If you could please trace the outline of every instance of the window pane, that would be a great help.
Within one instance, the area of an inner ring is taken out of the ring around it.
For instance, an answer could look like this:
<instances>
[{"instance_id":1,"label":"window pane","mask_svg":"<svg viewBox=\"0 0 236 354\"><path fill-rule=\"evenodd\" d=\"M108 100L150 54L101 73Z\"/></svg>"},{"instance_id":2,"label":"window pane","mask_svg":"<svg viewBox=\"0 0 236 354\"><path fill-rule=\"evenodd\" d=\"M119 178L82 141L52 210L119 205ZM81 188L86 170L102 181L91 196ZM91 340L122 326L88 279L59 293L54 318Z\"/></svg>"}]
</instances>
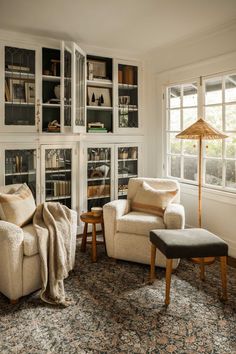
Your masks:
<instances>
[{"instance_id":1,"label":"window pane","mask_svg":"<svg viewBox=\"0 0 236 354\"><path fill-rule=\"evenodd\" d=\"M209 123L215 128L222 130L222 106L213 106L211 107L205 107L205 120Z\"/></svg>"},{"instance_id":2,"label":"window pane","mask_svg":"<svg viewBox=\"0 0 236 354\"><path fill-rule=\"evenodd\" d=\"M220 160L215 160L207 159L206 162L205 182L206 183L208 184L221 186L222 184L222 161Z\"/></svg>"},{"instance_id":3,"label":"window pane","mask_svg":"<svg viewBox=\"0 0 236 354\"><path fill-rule=\"evenodd\" d=\"M225 108L225 116L226 130L233 131L231 130L236 130L236 105L226 105Z\"/></svg>"},{"instance_id":4,"label":"window pane","mask_svg":"<svg viewBox=\"0 0 236 354\"><path fill-rule=\"evenodd\" d=\"M197 85L196 83L192 83L194 84L184 85L183 90L183 106L197 106Z\"/></svg>"},{"instance_id":5,"label":"window pane","mask_svg":"<svg viewBox=\"0 0 236 354\"><path fill-rule=\"evenodd\" d=\"M169 103L170 108L173 108L180 107L180 105L181 99L180 101L181 93L181 87L179 86L175 86L168 89L169 96L169 100L170 104Z\"/></svg>"},{"instance_id":6,"label":"window pane","mask_svg":"<svg viewBox=\"0 0 236 354\"><path fill-rule=\"evenodd\" d=\"M226 186L232 188L236 188L236 161L226 161Z\"/></svg>"},{"instance_id":7,"label":"window pane","mask_svg":"<svg viewBox=\"0 0 236 354\"><path fill-rule=\"evenodd\" d=\"M205 142L205 155L208 157L222 157L222 140L210 140Z\"/></svg>"},{"instance_id":8,"label":"window pane","mask_svg":"<svg viewBox=\"0 0 236 354\"><path fill-rule=\"evenodd\" d=\"M181 158L177 156L169 156L168 165L169 176L176 177L180 178L181 174Z\"/></svg>"},{"instance_id":9,"label":"window pane","mask_svg":"<svg viewBox=\"0 0 236 354\"><path fill-rule=\"evenodd\" d=\"M186 108L184 109L183 110L183 127L184 129L188 127L195 122L196 122L197 118L197 108Z\"/></svg>"},{"instance_id":10,"label":"window pane","mask_svg":"<svg viewBox=\"0 0 236 354\"><path fill-rule=\"evenodd\" d=\"M176 131L180 131L181 130L180 119L180 110L176 109L178 110L171 110L169 111L170 119L170 130Z\"/></svg>"},{"instance_id":11,"label":"window pane","mask_svg":"<svg viewBox=\"0 0 236 354\"><path fill-rule=\"evenodd\" d=\"M184 160L184 179L190 180L194 181L197 180L197 168L198 160L195 158L189 158L185 157Z\"/></svg>"},{"instance_id":12,"label":"window pane","mask_svg":"<svg viewBox=\"0 0 236 354\"><path fill-rule=\"evenodd\" d=\"M227 77L225 81L225 102L229 102L236 101L236 75L231 75Z\"/></svg>"},{"instance_id":13,"label":"window pane","mask_svg":"<svg viewBox=\"0 0 236 354\"><path fill-rule=\"evenodd\" d=\"M215 79L211 79L206 81L205 84L205 104L212 104L221 103L222 101L222 80L221 78L217 78Z\"/></svg>"},{"instance_id":14,"label":"window pane","mask_svg":"<svg viewBox=\"0 0 236 354\"><path fill-rule=\"evenodd\" d=\"M229 158L236 158L236 135L232 136L231 136L225 140L226 146L226 157Z\"/></svg>"},{"instance_id":15,"label":"window pane","mask_svg":"<svg viewBox=\"0 0 236 354\"><path fill-rule=\"evenodd\" d=\"M185 139L187 140L183 140L183 153L189 155L197 155L198 151L198 141L196 140L189 140Z\"/></svg>"},{"instance_id":16,"label":"window pane","mask_svg":"<svg viewBox=\"0 0 236 354\"><path fill-rule=\"evenodd\" d=\"M168 147L169 145L168 151L169 153L180 154L181 152L181 139L177 139L175 136L176 136L176 133L171 133L167 135L169 136L169 142Z\"/></svg>"}]
</instances>

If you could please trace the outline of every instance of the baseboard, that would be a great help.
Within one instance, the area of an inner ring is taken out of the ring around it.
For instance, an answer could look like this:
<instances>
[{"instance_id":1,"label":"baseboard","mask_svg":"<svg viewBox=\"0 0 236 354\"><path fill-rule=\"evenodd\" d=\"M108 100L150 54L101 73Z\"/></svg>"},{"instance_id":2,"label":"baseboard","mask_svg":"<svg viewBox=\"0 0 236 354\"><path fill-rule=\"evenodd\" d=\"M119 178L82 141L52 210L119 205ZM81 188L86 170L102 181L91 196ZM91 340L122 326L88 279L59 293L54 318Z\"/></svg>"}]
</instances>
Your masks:
<instances>
[{"instance_id":1,"label":"baseboard","mask_svg":"<svg viewBox=\"0 0 236 354\"><path fill-rule=\"evenodd\" d=\"M236 268L236 259L232 257L228 256L228 263L227 261L228 265L229 265L235 268Z\"/></svg>"}]
</instances>

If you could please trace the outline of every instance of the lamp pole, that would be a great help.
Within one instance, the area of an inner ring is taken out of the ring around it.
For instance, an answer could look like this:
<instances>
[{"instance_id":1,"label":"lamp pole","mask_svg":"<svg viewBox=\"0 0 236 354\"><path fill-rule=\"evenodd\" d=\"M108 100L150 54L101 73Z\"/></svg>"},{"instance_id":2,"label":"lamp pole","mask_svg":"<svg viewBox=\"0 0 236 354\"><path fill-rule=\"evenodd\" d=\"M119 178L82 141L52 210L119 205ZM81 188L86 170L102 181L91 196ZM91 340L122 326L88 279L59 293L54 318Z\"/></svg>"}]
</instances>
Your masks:
<instances>
[{"instance_id":1,"label":"lamp pole","mask_svg":"<svg viewBox=\"0 0 236 354\"><path fill-rule=\"evenodd\" d=\"M198 180L198 220L199 228L203 227L202 226L202 138L200 135L199 142L199 163Z\"/></svg>"}]
</instances>

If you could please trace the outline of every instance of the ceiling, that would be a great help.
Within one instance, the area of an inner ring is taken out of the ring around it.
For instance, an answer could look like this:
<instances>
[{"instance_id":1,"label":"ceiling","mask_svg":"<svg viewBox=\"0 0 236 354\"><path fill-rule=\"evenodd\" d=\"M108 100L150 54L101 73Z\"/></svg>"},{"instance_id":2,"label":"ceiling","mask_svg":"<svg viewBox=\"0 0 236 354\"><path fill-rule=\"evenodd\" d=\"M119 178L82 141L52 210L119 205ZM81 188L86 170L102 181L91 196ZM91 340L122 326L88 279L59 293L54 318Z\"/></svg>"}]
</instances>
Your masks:
<instances>
[{"instance_id":1,"label":"ceiling","mask_svg":"<svg viewBox=\"0 0 236 354\"><path fill-rule=\"evenodd\" d=\"M82 44L87 44L98 47L110 48L142 54L155 48L162 47L184 39L199 36L216 31L235 21L236 17L236 0L108 0L7 0L0 0L0 28L40 35L75 40Z\"/></svg>"}]
</instances>

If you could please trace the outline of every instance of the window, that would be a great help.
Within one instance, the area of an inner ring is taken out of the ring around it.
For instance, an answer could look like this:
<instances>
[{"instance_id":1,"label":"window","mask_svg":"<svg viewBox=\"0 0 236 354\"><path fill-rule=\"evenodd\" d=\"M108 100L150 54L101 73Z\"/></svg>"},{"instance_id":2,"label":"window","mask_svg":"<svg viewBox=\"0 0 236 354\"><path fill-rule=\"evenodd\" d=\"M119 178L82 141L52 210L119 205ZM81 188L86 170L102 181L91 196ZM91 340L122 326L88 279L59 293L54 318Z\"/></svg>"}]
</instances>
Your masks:
<instances>
[{"instance_id":1,"label":"window","mask_svg":"<svg viewBox=\"0 0 236 354\"><path fill-rule=\"evenodd\" d=\"M166 106L167 128L167 175L171 177L175 177L184 182L193 183L197 183L198 171L198 140L184 140L174 138L177 134L197 120L200 116L199 112L202 112L204 119L214 127L224 132L229 138L222 140L206 140L203 144L203 182L205 186L229 190L236 191L236 74L231 74L218 77L204 78L201 87L197 80L194 82L171 86L167 88L167 102Z\"/></svg>"}]
</instances>

